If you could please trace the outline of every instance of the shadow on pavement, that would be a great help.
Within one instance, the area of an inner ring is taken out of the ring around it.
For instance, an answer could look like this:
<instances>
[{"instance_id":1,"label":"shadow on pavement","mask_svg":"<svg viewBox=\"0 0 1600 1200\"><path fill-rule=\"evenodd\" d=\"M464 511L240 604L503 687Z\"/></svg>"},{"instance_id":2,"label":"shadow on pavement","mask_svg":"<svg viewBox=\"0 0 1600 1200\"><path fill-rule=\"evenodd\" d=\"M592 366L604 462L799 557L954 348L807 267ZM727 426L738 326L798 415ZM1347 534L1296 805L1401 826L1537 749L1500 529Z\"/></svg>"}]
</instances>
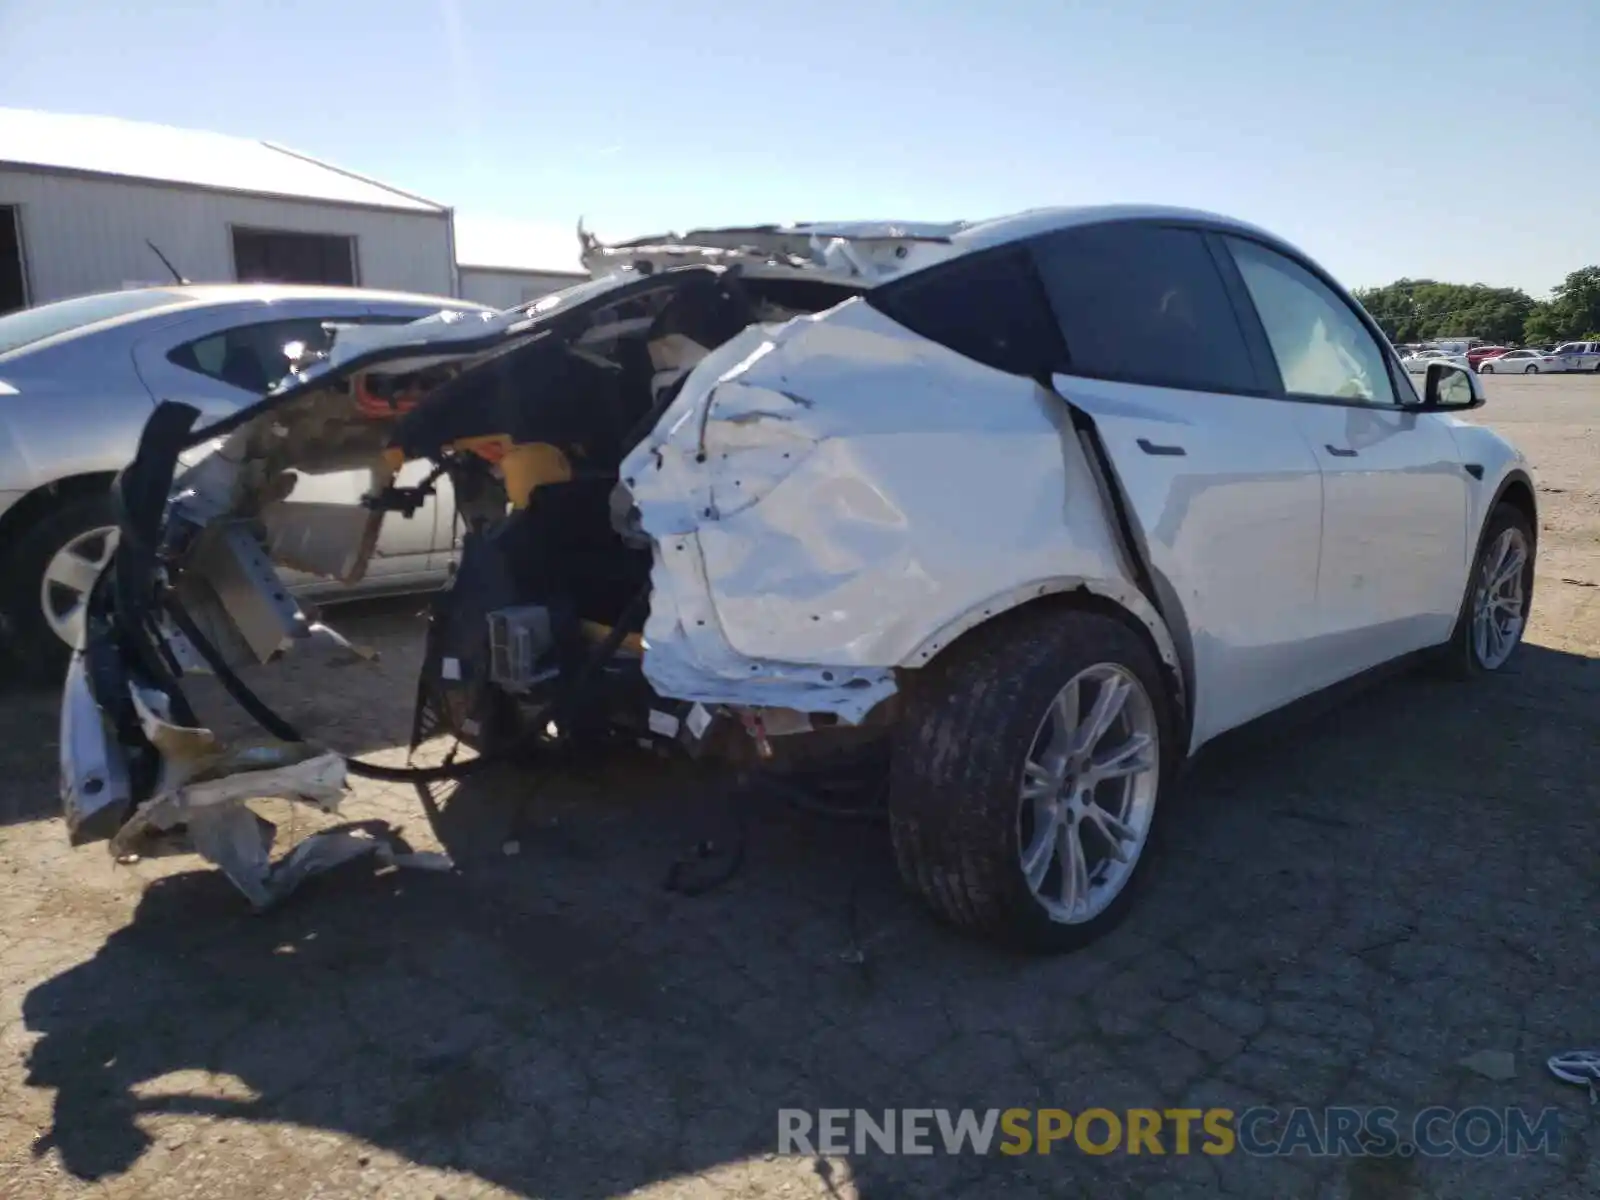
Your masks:
<instances>
[{"instance_id":1,"label":"shadow on pavement","mask_svg":"<svg viewBox=\"0 0 1600 1200\"><path fill-rule=\"evenodd\" d=\"M1428 1033L1406 1026L1406 1054L1423 1057L1416 1040L1478 1037L1473 1013L1453 1013L1450 959L1419 972L1395 948L1444 937L1526 1010L1542 989L1584 984L1584 915L1562 909L1595 856L1563 839L1580 827L1594 846L1595 668L1587 660L1530 646L1507 677L1464 687L1408 677L1375 686L1283 733L1242 733L1197 766L1169 817L1164 858L1126 926L1084 953L1045 961L1004 957L939 929L900 893L881 828L834 824L760 802L750 817L747 865L723 889L690 901L661 888L670 860L728 820L703 769L622 761L582 779L480 775L449 800L442 829L463 870L452 877L351 867L316 881L279 913L252 918L215 873L175 875L150 886L132 920L87 960L33 989L23 1006L27 1028L42 1034L28 1062L30 1086L55 1089L54 1123L43 1142L78 1179L104 1179L138 1167L160 1117L221 1117L337 1131L423 1164L461 1170L519 1193L591 1200L775 1151L779 1107L1151 1106L1266 1093L1276 1102L1362 1101L1365 1056L1385 1054L1384 1006L1415 1000ZM1017 1159L852 1157L851 1183L861 1197L1143 1192L1162 1180L1238 1190L1228 1170L1280 1170L1273 1163L1072 1154ZM1276 1068L1242 1031L1268 1023L1268 999L1290 985L1331 1013L1301 1035L1323 1057ZM1202 1002L1249 1016L1234 1029L1208 1017L1207 1045L1169 1018ZM1493 966L1507 937L1530 938L1544 965L1536 975ZM293 1172L336 1169L284 1157L284 1187L301 1186ZM1543 764L1543 790L1529 793L1528 756ZM520 854L500 851L522 809ZM1285 1175L1287 1194L1308 1194L1305 1176ZM839 1169L800 1159L796 1175L823 1173ZM1506 897L1538 915L1519 926Z\"/></svg>"}]
</instances>

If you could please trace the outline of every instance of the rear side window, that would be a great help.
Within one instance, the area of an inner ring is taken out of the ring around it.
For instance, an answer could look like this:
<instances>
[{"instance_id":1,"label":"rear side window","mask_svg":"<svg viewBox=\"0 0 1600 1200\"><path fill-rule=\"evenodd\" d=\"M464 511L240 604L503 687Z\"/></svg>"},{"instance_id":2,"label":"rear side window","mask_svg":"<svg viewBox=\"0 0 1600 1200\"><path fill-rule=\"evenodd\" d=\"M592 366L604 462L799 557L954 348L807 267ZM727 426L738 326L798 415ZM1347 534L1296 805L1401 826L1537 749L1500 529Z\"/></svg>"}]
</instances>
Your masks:
<instances>
[{"instance_id":1,"label":"rear side window","mask_svg":"<svg viewBox=\"0 0 1600 1200\"><path fill-rule=\"evenodd\" d=\"M1060 369L1063 361L1060 335L1026 252L1018 247L974 254L877 288L866 296L868 303L921 336L986 365L1011 373L1033 377Z\"/></svg>"},{"instance_id":2,"label":"rear side window","mask_svg":"<svg viewBox=\"0 0 1600 1200\"><path fill-rule=\"evenodd\" d=\"M1221 276L1201 233L1190 230L1130 222L1067 229L1038 239L1033 246L1038 267L1064 334L1072 374L1160 386L1222 392L1258 392L1263 390Z\"/></svg>"},{"instance_id":3,"label":"rear side window","mask_svg":"<svg viewBox=\"0 0 1600 1200\"><path fill-rule=\"evenodd\" d=\"M175 365L252 393L264 393L288 374L290 367L286 347L291 343L300 343L310 350L326 349L329 339L321 318L295 318L280 321L237 327L209 335L174 348L166 356Z\"/></svg>"}]
</instances>

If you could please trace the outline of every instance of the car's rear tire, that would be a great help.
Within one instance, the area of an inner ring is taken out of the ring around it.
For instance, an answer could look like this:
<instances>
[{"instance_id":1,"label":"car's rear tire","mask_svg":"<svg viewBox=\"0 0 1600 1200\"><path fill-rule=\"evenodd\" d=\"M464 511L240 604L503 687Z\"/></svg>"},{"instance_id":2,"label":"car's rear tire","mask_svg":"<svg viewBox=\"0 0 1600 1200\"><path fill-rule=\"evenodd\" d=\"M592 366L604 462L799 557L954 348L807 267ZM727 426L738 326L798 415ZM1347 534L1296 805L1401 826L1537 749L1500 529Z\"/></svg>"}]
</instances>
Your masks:
<instances>
[{"instance_id":1,"label":"car's rear tire","mask_svg":"<svg viewBox=\"0 0 1600 1200\"><path fill-rule=\"evenodd\" d=\"M80 626L88 585L103 567L115 545L115 517L109 492L76 496L54 507L22 534L0 570L0 607L5 611L9 650L27 674L40 679L58 679L71 655L71 647L66 639Z\"/></svg>"},{"instance_id":2,"label":"car's rear tire","mask_svg":"<svg viewBox=\"0 0 1600 1200\"><path fill-rule=\"evenodd\" d=\"M1539 373L1536 365L1531 364L1525 368L1524 373L1527 374L1535 374Z\"/></svg>"},{"instance_id":3,"label":"car's rear tire","mask_svg":"<svg viewBox=\"0 0 1600 1200\"><path fill-rule=\"evenodd\" d=\"M1168 689L1152 651L1130 624L1097 612L1053 609L1002 620L971 635L917 674L895 741L889 798L891 836L901 876L938 916L961 928L1021 950L1058 952L1082 947L1108 932L1125 916L1150 857L1151 839L1162 797L1179 763ZM1091 731L1101 703L1116 710L1097 739Z\"/></svg>"},{"instance_id":4,"label":"car's rear tire","mask_svg":"<svg viewBox=\"0 0 1600 1200\"><path fill-rule=\"evenodd\" d=\"M1536 535L1525 513L1504 501L1496 506L1484 526L1452 638L1441 650L1440 664L1449 677L1471 680L1500 670L1511 660L1520 645L1531 611L1537 550ZM1521 556L1515 565L1509 556Z\"/></svg>"}]
</instances>

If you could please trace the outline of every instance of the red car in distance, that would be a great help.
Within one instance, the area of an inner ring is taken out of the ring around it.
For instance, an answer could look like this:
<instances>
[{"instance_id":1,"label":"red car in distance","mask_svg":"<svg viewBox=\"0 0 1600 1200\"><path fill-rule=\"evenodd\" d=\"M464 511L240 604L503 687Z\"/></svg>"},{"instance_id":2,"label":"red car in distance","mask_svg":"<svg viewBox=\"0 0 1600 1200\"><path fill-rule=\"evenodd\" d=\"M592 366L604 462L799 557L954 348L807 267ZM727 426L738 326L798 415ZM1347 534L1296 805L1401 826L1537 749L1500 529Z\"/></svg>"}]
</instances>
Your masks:
<instances>
[{"instance_id":1,"label":"red car in distance","mask_svg":"<svg viewBox=\"0 0 1600 1200\"><path fill-rule=\"evenodd\" d=\"M1469 364L1473 370L1477 370L1480 362L1487 358L1495 357L1508 351L1512 347L1500 346L1478 346L1469 349L1466 356Z\"/></svg>"}]
</instances>

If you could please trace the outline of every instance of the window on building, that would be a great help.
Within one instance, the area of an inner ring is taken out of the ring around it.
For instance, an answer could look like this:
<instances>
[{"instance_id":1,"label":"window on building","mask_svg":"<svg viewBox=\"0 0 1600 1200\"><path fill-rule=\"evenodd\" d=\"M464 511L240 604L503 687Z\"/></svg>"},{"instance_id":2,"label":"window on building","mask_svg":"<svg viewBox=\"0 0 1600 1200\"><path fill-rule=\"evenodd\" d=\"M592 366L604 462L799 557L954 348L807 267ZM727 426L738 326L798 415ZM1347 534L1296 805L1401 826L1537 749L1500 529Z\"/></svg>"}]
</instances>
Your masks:
<instances>
[{"instance_id":1,"label":"window on building","mask_svg":"<svg viewBox=\"0 0 1600 1200\"><path fill-rule=\"evenodd\" d=\"M234 227L233 236L236 277L241 282L274 282L354 286L356 282L356 241L348 236L274 231Z\"/></svg>"},{"instance_id":2,"label":"window on building","mask_svg":"<svg viewBox=\"0 0 1600 1200\"><path fill-rule=\"evenodd\" d=\"M25 308L26 294L19 210L14 206L0 205L0 314Z\"/></svg>"}]
</instances>

